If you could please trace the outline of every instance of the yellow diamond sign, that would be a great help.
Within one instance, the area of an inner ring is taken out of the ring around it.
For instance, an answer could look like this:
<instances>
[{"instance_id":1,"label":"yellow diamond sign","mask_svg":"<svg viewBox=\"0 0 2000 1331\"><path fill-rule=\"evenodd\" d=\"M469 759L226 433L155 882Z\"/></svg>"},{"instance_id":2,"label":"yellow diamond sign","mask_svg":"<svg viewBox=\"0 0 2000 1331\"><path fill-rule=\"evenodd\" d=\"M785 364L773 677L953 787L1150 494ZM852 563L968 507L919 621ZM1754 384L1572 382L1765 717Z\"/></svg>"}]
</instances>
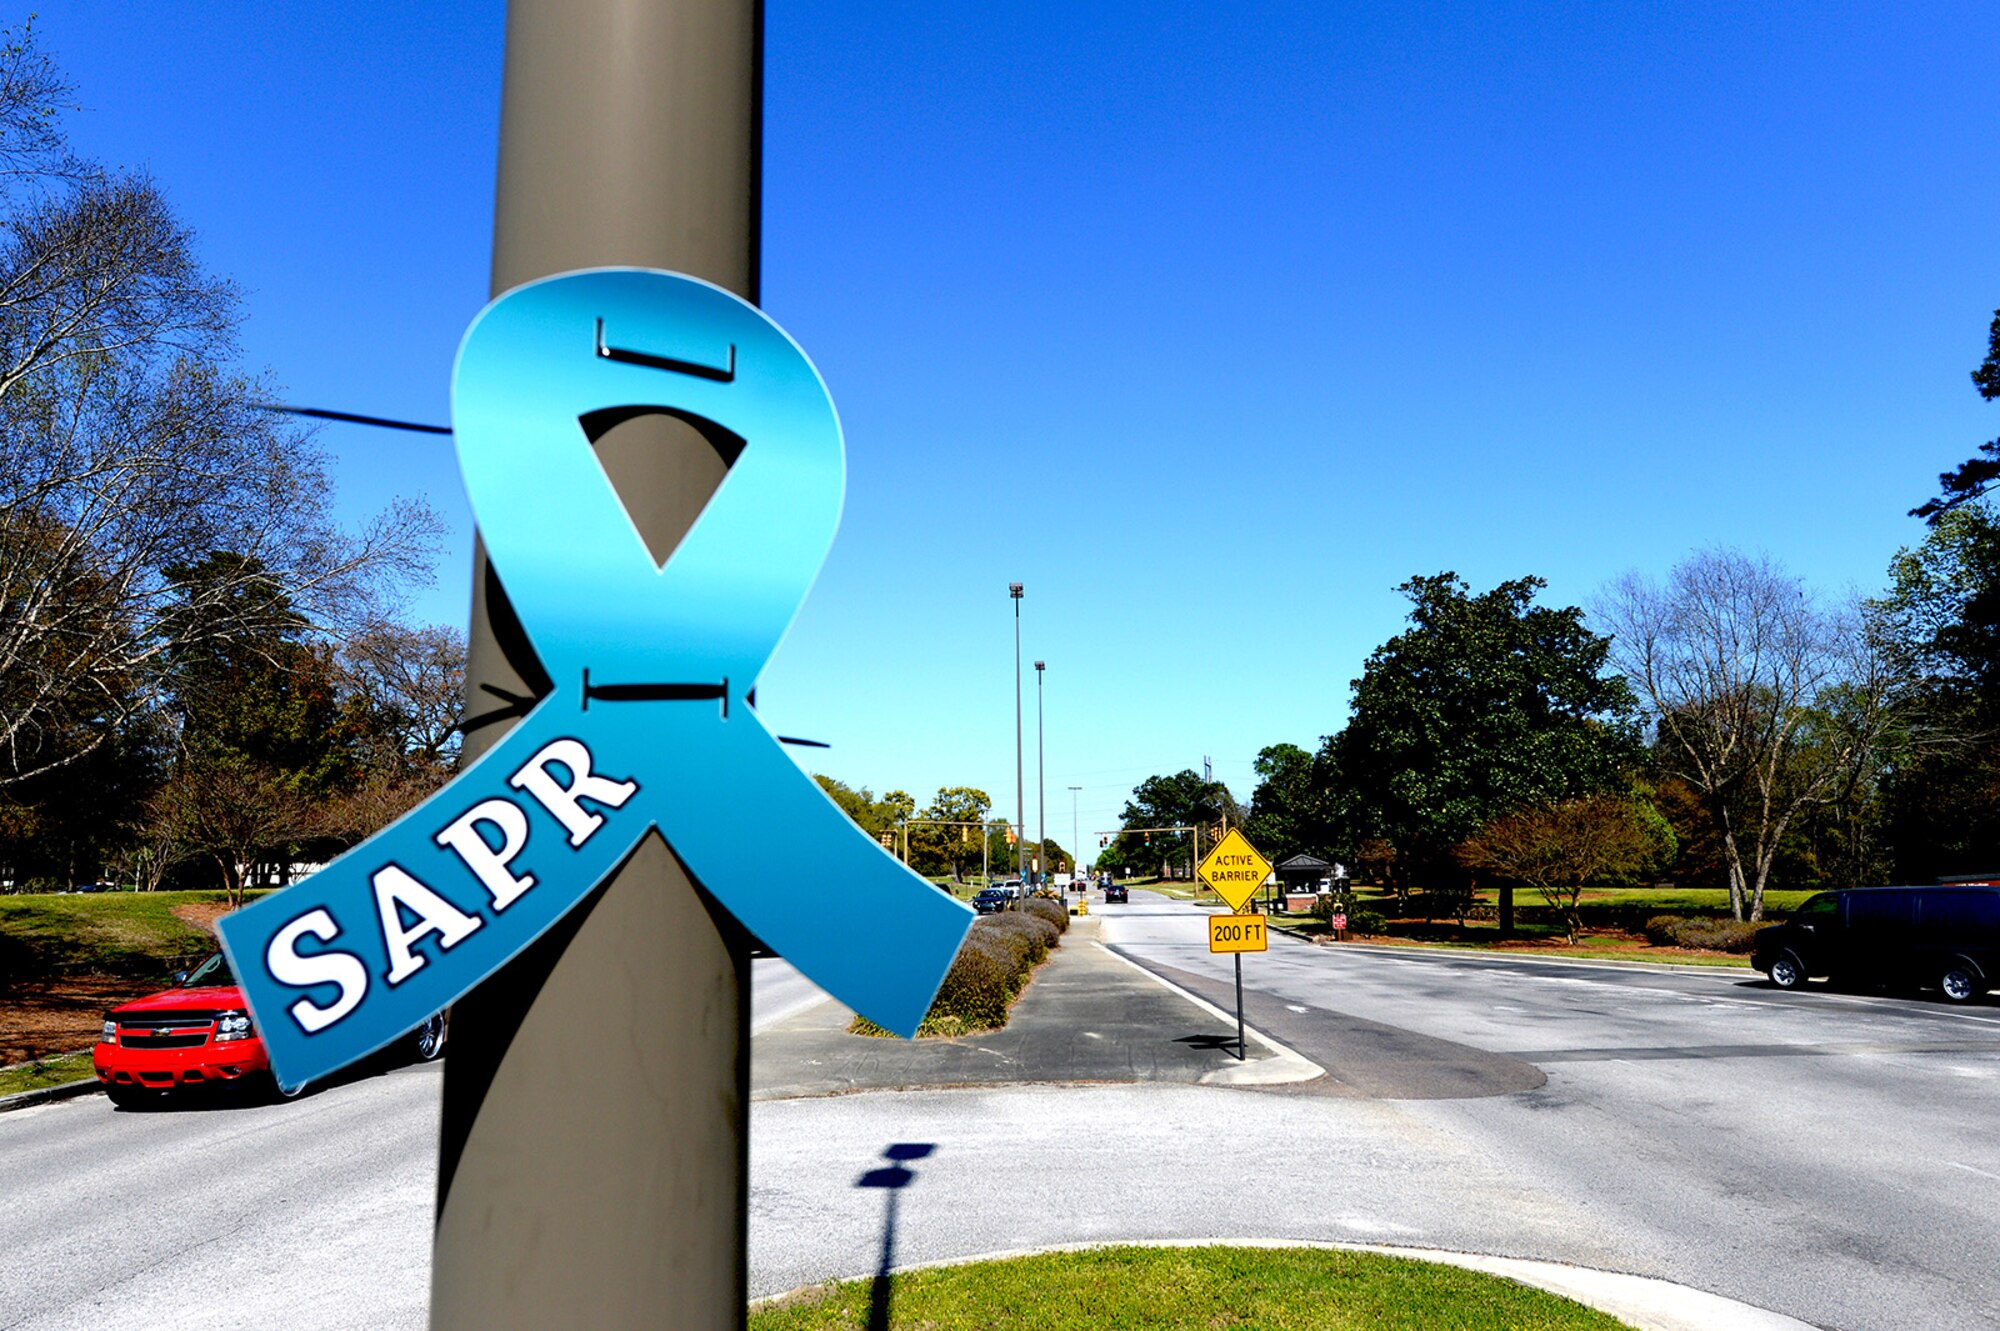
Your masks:
<instances>
[{"instance_id":1,"label":"yellow diamond sign","mask_svg":"<svg viewBox=\"0 0 2000 1331\"><path fill-rule=\"evenodd\" d=\"M1234 911L1240 913L1259 887L1272 872L1272 867L1238 830L1231 829L1203 860L1197 872L1200 880L1224 899Z\"/></svg>"}]
</instances>

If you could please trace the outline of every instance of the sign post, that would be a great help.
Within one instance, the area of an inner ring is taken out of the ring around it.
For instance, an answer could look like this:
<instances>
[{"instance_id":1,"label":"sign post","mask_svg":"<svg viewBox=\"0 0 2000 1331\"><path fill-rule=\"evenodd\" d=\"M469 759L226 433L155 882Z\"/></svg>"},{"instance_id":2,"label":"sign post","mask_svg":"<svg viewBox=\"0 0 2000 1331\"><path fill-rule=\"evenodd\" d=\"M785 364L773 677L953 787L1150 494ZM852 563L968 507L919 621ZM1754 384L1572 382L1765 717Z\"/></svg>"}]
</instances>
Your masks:
<instances>
[{"instance_id":1,"label":"sign post","mask_svg":"<svg viewBox=\"0 0 2000 1331\"><path fill-rule=\"evenodd\" d=\"M1242 995L1242 952L1268 950L1268 933L1262 915L1242 913L1273 870L1270 864L1246 839L1238 829L1231 829L1201 863L1196 876L1229 904L1233 914L1210 917L1210 952L1235 954L1235 986L1239 1062L1247 1057Z\"/></svg>"}]
</instances>

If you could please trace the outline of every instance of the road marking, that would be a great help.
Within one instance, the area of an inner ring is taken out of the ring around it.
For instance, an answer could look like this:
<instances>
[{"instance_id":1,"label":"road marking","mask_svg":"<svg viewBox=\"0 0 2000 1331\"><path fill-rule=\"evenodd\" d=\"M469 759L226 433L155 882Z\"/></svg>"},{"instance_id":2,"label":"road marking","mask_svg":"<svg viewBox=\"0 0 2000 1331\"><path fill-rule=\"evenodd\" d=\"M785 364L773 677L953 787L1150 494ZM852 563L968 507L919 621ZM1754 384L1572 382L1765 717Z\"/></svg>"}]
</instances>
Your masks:
<instances>
[{"instance_id":1,"label":"road marking","mask_svg":"<svg viewBox=\"0 0 2000 1331\"><path fill-rule=\"evenodd\" d=\"M1302 1014L1308 1013L1310 1009L1305 1006L1294 1004L1286 1004L1286 1006L1291 1012Z\"/></svg>"},{"instance_id":2,"label":"road marking","mask_svg":"<svg viewBox=\"0 0 2000 1331\"><path fill-rule=\"evenodd\" d=\"M1992 1180L2000 1183L2000 1175L1957 1162L1947 1162L1947 1164L1954 1168Z\"/></svg>"}]
</instances>

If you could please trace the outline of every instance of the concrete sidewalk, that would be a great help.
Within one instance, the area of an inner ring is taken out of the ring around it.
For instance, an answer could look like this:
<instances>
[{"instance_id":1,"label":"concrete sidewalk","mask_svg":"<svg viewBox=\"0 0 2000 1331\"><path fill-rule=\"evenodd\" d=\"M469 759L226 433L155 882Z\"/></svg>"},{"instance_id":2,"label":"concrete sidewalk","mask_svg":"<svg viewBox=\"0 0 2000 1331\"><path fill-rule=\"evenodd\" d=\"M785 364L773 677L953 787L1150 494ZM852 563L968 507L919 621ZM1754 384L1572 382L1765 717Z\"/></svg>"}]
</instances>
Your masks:
<instances>
[{"instance_id":1,"label":"concrete sidewalk","mask_svg":"<svg viewBox=\"0 0 2000 1331\"><path fill-rule=\"evenodd\" d=\"M1264 1078L1295 1081L1319 1075L1319 1070L1252 1034L1247 1064L1237 1059L1234 1019L1174 989L1097 944L1098 919L1078 917L1017 1002L1005 1029L956 1038L909 1041L847 1034L852 1011L829 1000L759 1032L752 1048L752 1098L762 1100L858 1091L1036 1083L1220 1082L1239 1084Z\"/></svg>"}]
</instances>

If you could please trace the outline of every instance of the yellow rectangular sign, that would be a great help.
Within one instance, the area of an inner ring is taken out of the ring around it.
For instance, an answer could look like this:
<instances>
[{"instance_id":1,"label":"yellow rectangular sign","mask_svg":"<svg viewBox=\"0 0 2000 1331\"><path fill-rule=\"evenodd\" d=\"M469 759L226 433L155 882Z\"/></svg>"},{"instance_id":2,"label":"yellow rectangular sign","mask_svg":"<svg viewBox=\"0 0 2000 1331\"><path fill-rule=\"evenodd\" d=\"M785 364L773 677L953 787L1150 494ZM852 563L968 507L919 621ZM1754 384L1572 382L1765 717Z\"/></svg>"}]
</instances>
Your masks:
<instances>
[{"instance_id":1,"label":"yellow rectangular sign","mask_svg":"<svg viewBox=\"0 0 2000 1331\"><path fill-rule=\"evenodd\" d=\"M1212 953L1262 952L1268 950L1268 942L1265 918L1260 915L1211 915L1209 919L1209 945Z\"/></svg>"}]
</instances>

